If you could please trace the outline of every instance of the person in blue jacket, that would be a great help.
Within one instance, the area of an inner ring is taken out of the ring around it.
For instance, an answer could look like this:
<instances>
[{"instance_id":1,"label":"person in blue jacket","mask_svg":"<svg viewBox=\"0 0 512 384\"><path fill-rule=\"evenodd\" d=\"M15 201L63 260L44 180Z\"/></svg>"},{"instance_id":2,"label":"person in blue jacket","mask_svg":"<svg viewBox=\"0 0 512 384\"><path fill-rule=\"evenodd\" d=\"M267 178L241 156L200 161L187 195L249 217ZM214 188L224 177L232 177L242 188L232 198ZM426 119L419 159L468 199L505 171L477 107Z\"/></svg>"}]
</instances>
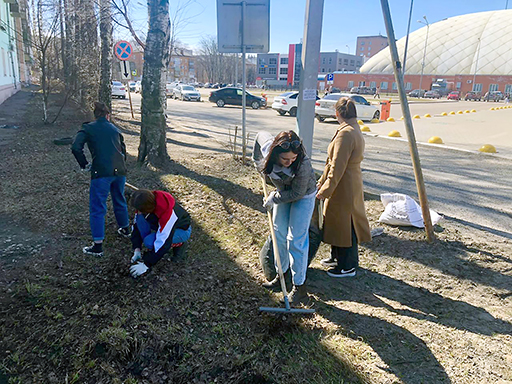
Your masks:
<instances>
[{"instance_id":1,"label":"person in blue jacket","mask_svg":"<svg viewBox=\"0 0 512 384\"><path fill-rule=\"evenodd\" d=\"M118 232L121 236L130 238L129 220L126 200L124 196L124 191L126 179L126 149L123 138L118 128L109 121L109 111L105 104L95 101L94 110L95 121L83 124L81 129L77 134L72 145L72 151L82 171L90 171L91 175L89 207L90 215L90 224L93 241L93 245L82 248L85 254L99 257L103 256L103 242L105 235L105 217L107 210L106 202L109 194L111 195L116 220L119 227ZM85 143L88 146L92 159L90 164L84 153Z\"/></svg>"}]
</instances>

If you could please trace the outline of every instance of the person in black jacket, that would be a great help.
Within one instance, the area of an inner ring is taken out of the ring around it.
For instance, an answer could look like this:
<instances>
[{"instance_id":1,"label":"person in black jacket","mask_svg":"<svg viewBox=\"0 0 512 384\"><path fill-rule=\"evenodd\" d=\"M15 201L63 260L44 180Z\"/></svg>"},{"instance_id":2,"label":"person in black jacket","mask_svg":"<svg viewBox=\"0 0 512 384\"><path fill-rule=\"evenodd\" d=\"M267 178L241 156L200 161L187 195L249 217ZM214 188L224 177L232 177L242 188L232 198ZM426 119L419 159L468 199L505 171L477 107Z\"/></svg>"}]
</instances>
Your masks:
<instances>
[{"instance_id":1,"label":"person in black jacket","mask_svg":"<svg viewBox=\"0 0 512 384\"><path fill-rule=\"evenodd\" d=\"M175 260L183 257L191 234L191 219L187 211L177 203L172 195L163 191L152 191L141 189L134 192L130 200L130 204L136 211L131 238L134 253L131 261L135 264L130 267L130 272L133 277L137 277L145 273L154 265L172 248ZM141 250L144 245L148 250L142 254Z\"/></svg>"},{"instance_id":2,"label":"person in black jacket","mask_svg":"<svg viewBox=\"0 0 512 384\"><path fill-rule=\"evenodd\" d=\"M83 247L83 253L99 257L104 256L102 247L105 231L105 217L107 210L106 202L109 194L111 194L116 220L119 227L118 233L125 237L130 237L129 220L126 200L124 196L124 190L126 179L126 148L121 134L118 128L108 121L109 111L104 103L95 102L94 113L96 121L83 124L81 129L77 134L72 145L72 152L82 170L91 172L90 196L89 208L90 212L90 224L94 245ZM88 162L84 152L84 145L87 144L92 158L92 165Z\"/></svg>"}]
</instances>

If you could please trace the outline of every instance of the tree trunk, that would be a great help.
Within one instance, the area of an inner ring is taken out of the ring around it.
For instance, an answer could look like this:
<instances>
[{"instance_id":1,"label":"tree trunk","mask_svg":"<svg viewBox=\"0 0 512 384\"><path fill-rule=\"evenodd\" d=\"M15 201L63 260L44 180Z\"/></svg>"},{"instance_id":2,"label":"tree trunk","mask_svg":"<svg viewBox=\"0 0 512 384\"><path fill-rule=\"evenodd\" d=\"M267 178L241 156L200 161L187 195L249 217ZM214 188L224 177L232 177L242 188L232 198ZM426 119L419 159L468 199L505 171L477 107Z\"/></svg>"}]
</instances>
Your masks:
<instances>
[{"instance_id":1,"label":"tree trunk","mask_svg":"<svg viewBox=\"0 0 512 384\"><path fill-rule=\"evenodd\" d=\"M97 19L95 13L93 0L81 0L80 3L79 21L80 25L79 42L78 46L79 52L77 52L80 58L79 63L79 86L81 89L81 104L84 109L89 110L92 108L92 104L96 99L98 95L99 73L99 62L100 60L98 50L98 30Z\"/></svg>"},{"instance_id":2,"label":"tree trunk","mask_svg":"<svg viewBox=\"0 0 512 384\"><path fill-rule=\"evenodd\" d=\"M145 160L154 165L160 165L169 159L166 146L166 120L165 116L166 102L165 88L166 78L169 61L170 22L169 11L169 0L148 0L149 26L145 47L142 86L142 115L141 136L138 155L138 162L142 164Z\"/></svg>"},{"instance_id":3,"label":"tree trunk","mask_svg":"<svg viewBox=\"0 0 512 384\"><path fill-rule=\"evenodd\" d=\"M112 39L111 0L100 0L100 27L101 49L101 58L99 100L109 107L108 108L111 112L112 96L111 98L112 88L112 58L113 54Z\"/></svg>"}]
</instances>

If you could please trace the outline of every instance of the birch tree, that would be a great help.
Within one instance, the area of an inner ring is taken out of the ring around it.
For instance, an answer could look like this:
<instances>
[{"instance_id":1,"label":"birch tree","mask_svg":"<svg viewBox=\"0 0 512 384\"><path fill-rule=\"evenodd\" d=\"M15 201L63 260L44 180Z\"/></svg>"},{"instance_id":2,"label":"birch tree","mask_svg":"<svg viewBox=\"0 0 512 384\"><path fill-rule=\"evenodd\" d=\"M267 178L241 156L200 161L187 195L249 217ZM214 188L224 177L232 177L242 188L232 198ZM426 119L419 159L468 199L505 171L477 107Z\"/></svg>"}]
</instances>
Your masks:
<instances>
[{"instance_id":1,"label":"birch tree","mask_svg":"<svg viewBox=\"0 0 512 384\"><path fill-rule=\"evenodd\" d=\"M166 102L165 88L167 71L169 63L170 18L169 13L169 0L148 0L148 31L145 45L142 87L142 114L141 135L138 156L138 163L146 161L154 165L163 164L168 158L166 143L166 120L165 116Z\"/></svg>"},{"instance_id":2,"label":"birch tree","mask_svg":"<svg viewBox=\"0 0 512 384\"><path fill-rule=\"evenodd\" d=\"M111 84L112 76L112 61L113 57L112 36L112 23L111 0L100 0L100 28L101 50L100 77L99 100L105 104L111 112L112 108L112 82Z\"/></svg>"}]
</instances>

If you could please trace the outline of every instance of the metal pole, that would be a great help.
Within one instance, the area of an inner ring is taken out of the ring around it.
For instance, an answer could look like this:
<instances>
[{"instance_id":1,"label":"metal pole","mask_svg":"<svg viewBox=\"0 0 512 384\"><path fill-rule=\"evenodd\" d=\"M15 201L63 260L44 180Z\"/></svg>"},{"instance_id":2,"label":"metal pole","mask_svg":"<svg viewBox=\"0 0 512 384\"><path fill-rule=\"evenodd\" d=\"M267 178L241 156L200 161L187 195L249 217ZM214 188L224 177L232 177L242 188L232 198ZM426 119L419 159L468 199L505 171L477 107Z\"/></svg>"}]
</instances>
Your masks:
<instances>
[{"instance_id":1,"label":"metal pole","mask_svg":"<svg viewBox=\"0 0 512 384\"><path fill-rule=\"evenodd\" d=\"M400 102L405 123L416 183L425 226L426 234L428 242L432 242L435 238L429 208L419 156L408 102L405 91L403 75L399 58L391 17L388 0L381 0L382 9L387 31L388 39L392 60L395 77L397 83Z\"/></svg>"},{"instance_id":2,"label":"metal pole","mask_svg":"<svg viewBox=\"0 0 512 384\"><path fill-rule=\"evenodd\" d=\"M411 0L411 1L408 24L407 33L404 51L403 66L402 65L404 77L405 76L406 70L406 62L408 46L410 30L412 15L413 5L413 1L415 0ZM420 92L421 94L421 89Z\"/></svg>"},{"instance_id":3,"label":"metal pole","mask_svg":"<svg viewBox=\"0 0 512 384\"><path fill-rule=\"evenodd\" d=\"M480 38L478 39L479 41L477 55L475 65L475 70L473 80L473 84L472 89L473 91L477 91L475 87L476 76L477 72L478 61L479 57L480 47L481 42Z\"/></svg>"},{"instance_id":4,"label":"metal pole","mask_svg":"<svg viewBox=\"0 0 512 384\"><path fill-rule=\"evenodd\" d=\"M134 119L134 115L132 101L131 94L130 90L129 81L127 81L127 88L129 101L131 113L132 118Z\"/></svg>"},{"instance_id":5,"label":"metal pole","mask_svg":"<svg viewBox=\"0 0 512 384\"><path fill-rule=\"evenodd\" d=\"M316 94L318 79L318 72L322 24L324 0L307 0L306 9L303 44L301 59L301 70L299 86L299 94L297 120L297 127L298 133L302 140L307 153L311 158L312 150L315 112Z\"/></svg>"},{"instance_id":6,"label":"metal pole","mask_svg":"<svg viewBox=\"0 0 512 384\"><path fill-rule=\"evenodd\" d=\"M429 28L429 24L425 16L424 17L427 27L427 32L425 42L423 57L421 73L420 80L420 84L419 88L420 90L419 94L420 96L418 97L421 97L422 91L422 78L423 78L425 62L427 45L428 40Z\"/></svg>"},{"instance_id":7,"label":"metal pole","mask_svg":"<svg viewBox=\"0 0 512 384\"><path fill-rule=\"evenodd\" d=\"M242 56L242 93L243 91L242 100L242 163L245 164L246 156L246 56L245 33L245 28L246 6L247 5L246 1L242 1L242 29L241 34Z\"/></svg>"}]
</instances>

